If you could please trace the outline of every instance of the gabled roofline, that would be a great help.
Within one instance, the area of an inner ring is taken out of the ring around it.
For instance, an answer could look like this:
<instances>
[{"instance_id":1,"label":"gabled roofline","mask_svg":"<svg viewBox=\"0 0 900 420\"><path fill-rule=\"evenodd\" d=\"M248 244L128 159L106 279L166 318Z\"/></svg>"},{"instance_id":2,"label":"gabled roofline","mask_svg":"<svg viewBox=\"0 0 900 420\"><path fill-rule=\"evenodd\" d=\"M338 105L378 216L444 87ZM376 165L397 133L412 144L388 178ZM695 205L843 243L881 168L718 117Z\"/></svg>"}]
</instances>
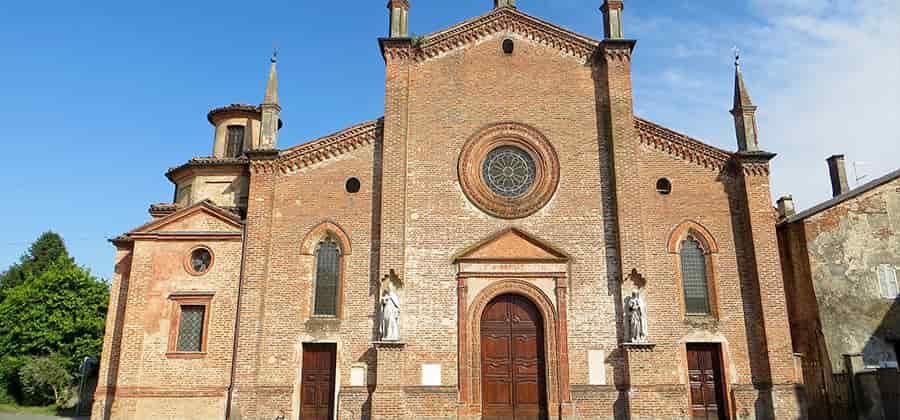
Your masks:
<instances>
[{"instance_id":1,"label":"gabled roofline","mask_svg":"<svg viewBox=\"0 0 900 420\"><path fill-rule=\"evenodd\" d=\"M707 168L719 171L723 170L729 160L733 157L734 153L718 148L645 119L635 116L634 120L638 138L641 143L658 150Z\"/></svg>"},{"instance_id":2,"label":"gabled roofline","mask_svg":"<svg viewBox=\"0 0 900 420\"><path fill-rule=\"evenodd\" d=\"M432 58L453 50L477 40L504 30L511 30L523 33L536 42L558 49L572 55L586 60L591 58L599 45L600 41L580 34L535 17L511 7L503 7L464 21L447 28L425 36L425 41L414 54L415 59L420 61Z\"/></svg>"},{"instance_id":3,"label":"gabled roofline","mask_svg":"<svg viewBox=\"0 0 900 420\"><path fill-rule=\"evenodd\" d=\"M201 211L205 211L224 222L229 224L239 230L243 228L243 221L236 215L232 212L218 206L208 200L204 200L186 208L177 211L167 216L146 223L114 239L121 242L127 238L131 238L145 234L150 234L161 227L180 220ZM216 232L216 234L225 235L231 235L227 232Z\"/></svg>"},{"instance_id":4,"label":"gabled roofline","mask_svg":"<svg viewBox=\"0 0 900 420\"><path fill-rule=\"evenodd\" d=\"M883 176L838 196L821 203L794 215L784 219L776 224L779 226L801 221L837 205L858 197L876 188L900 178L900 168Z\"/></svg>"},{"instance_id":5,"label":"gabled roofline","mask_svg":"<svg viewBox=\"0 0 900 420\"><path fill-rule=\"evenodd\" d=\"M286 170L294 170L322 161L332 158L357 148L364 144L373 143L381 134L383 127L383 117L377 119L358 124L314 140L303 143L281 151L278 158L280 166Z\"/></svg>"}]
</instances>

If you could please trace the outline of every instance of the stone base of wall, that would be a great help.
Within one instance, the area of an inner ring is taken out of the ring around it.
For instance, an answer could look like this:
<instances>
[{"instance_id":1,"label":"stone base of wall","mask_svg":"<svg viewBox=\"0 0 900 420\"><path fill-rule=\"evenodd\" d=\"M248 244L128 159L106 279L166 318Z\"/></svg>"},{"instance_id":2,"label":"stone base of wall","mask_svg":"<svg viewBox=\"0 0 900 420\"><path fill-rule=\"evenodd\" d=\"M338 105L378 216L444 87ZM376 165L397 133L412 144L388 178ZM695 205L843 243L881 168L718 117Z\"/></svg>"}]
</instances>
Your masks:
<instances>
[{"instance_id":1,"label":"stone base of wall","mask_svg":"<svg viewBox=\"0 0 900 420\"><path fill-rule=\"evenodd\" d=\"M607 419L626 418L627 408L627 393L617 390L614 386L596 385L572 385L570 388L570 395L574 406L573 413L573 419Z\"/></svg>"},{"instance_id":2,"label":"stone base of wall","mask_svg":"<svg viewBox=\"0 0 900 420\"><path fill-rule=\"evenodd\" d=\"M99 399L94 403L92 417L101 420L134 419L186 420L193 419L209 419L224 418L225 412L225 399L220 397L206 398L170 398L126 397L128 398L115 398L110 401Z\"/></svg>"},{"instance_id":3,"label":"stone base of wall","mask_svg":"<svg viewBox=\"0 0 900 420\"><path fill-rule=\"evenodd\" d=\"M628 406L631 420L645 420L690 418L689 388L685 385L673 385L631 386L628 397Z\"/></svg>"},{"instance_id":4,"label":"stone base of wall","mask_svg":"<svg viewBox=\"0 0 900 420\"><path fill-rule=\"evenodd\" d=\"M458 399L458 392L456 387L452 386L413 386L404 388L405 401L407 412L406 418L424 419L433 420L455 419L457 417Z\"/></svg>"},{"instance_id":5,"label":"stone base of wall","mask_svg":"<svg viewBox=\"0 0 900 420\"><path fill-rule=\"evenodd\" d=\"M374 388L359 386L354 387L344 387L339 391L338 400L338 418L342 419L365 420L371 419L371 398Z\"/></svg>"},{"instance_id":6,"label":"stone base of wall","mask_svg":"<svg viewBox=\"0 0 900 420\"><path fill-rule=\"evenodd\" d=\"M686 385L633 386L628 390L618 390L615 386L573 385L571 389L572 406L571 415L564 416L564 420L611 419L653 420L660 419L689 419L689 391ZM408 386L378 389L374 387L345 387L340 390L336 409L340 419L402 419L447 420L467 417L459 415L458 389L452 386ZM97 398L94 403L94 417L103 420L130 419L201 419L224 418L225 401L224 397L181 398L126 397L109 399ZM805 419L805 390L802 386L788 385L758 388L748 384L731 385L731 405L737 419ZM282 416L286 419L295 418L297 414L292 412L293 393L289 387L273 388L235 394L231 420L270 419Z\"/></svg>"},{"instance_id":7,"label":"stone base of wall","mask_svg":"<svg viewBox=\"0 0 900 420\"><path fill-rule=\"evenodd\" d=\"M805 388L801 385L756 386L747 384L732 385L732 391L734 410L737 419L772 419L785 420L806 419L805 403L806 399Z\"/></svg>"}]
</instances>

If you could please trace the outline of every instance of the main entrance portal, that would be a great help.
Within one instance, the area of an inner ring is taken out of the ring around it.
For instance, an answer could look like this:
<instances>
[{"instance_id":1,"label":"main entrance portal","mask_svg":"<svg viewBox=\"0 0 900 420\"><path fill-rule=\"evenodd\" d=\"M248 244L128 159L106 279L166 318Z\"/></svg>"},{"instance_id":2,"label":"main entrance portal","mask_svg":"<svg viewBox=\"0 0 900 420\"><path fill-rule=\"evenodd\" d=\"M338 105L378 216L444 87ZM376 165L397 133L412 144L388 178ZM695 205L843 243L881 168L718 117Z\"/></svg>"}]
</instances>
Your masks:
<instances>
[{"instance_id":1,"label":"main entrance portal","mask_svg":"<svg viewBox=\"0 0 900 420\"><path fill-rule=\"evenodd\" d=\"M543 419L547 417L547 404L543 326L543 320L536 306L526 298L516 295L508 294L496 297L484 309L481 320L482 412L483 419Z\"/></svg>"}]
</instances>

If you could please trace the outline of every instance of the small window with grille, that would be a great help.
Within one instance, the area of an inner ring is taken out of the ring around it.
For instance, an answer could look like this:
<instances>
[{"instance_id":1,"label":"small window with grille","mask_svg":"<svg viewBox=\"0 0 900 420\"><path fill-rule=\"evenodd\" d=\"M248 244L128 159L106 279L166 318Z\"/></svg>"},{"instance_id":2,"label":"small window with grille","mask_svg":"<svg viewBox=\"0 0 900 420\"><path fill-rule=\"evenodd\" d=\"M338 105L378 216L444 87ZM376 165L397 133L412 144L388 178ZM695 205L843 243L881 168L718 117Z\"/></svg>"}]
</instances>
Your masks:
<instances>
[{"instance_id":1,"label":"small window with grille","mask_svg":"<svg viewBox=\"0 0 900 420\"><path fill-rule=\"evenodd\" d=\"M239 157L243 152L243 146L245 131L245 127L237 125L227 126L226 143L226 150L225 157Z\"/></svg>"},{"instance_id":2,"label":"small window with grille","mask_svg":"<svg viewBox=\"0 0 900 420\"><path fill-rule=\"evenodd\" d=\"M900 295L900 287L898 287L897 272L894 266L887 264L880 264L877 269L877 275L881 292L881 296L886 299L897 299Z\"/></svg>"},{"instance_id":3,"label":"small window with grille","mask_svg":"<svg viewBox=\"0 0 900 420\"><path fill-rule=\"evenodd\" d=\"M680 256L685 309L688 314L696 315L697 314L706 315L711 314L711 308L709 296L709 290L707 264L707 257L699 241L690 236L681 243Z\"/></svg>"},{"instance_id":4,"label":"small window with grille","mask_svg":"<svg viewBox=\"0 0 900 420\"><path fill-rule=\"evenodd\" d=\"M338 298L340 282L341 258L341 254L340 249L334 237L328 235L318 245L315 256L316 265L314 315L337 316L338 312Z\"/></svg>"},{"instance_id":5,"label":"small window with grille","mask_svg":"<svg viewBox=\"0 0 900 420\"><path fill-rule=\"evenodd\" d=\"M179 352L202 352L203 333L206 307L198 305L185 305L181 307L181 318L179 323L179 327L176 350Z\"/></svg>"},{"instance_id":6,"label":"small window with grille","mask_svg":"<svg viewBox=\"0 0 900 420\"><path fill-rule=\"evenodd\" d=\"M209 323L209 311L212 293L197 292L198 293L184 294L180 293L171 295L170 299L175 302L171 323L167 358L201 358L205 356L207 349L207 330Z\"/></svg>"}]
</instances>

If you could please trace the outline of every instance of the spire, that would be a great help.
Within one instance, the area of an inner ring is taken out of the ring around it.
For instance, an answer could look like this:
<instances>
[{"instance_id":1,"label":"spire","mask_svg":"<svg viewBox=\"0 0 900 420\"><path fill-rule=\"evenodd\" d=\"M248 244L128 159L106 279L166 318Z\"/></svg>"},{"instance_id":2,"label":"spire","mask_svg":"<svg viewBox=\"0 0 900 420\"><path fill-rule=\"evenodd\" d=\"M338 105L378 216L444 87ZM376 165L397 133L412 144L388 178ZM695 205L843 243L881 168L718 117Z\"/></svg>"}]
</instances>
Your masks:
<instances>
[{"instance_id":1,"label":"spire","mask_svg":"<svg viewBox=\"0 0 900 420\"><path fill-rule=\"evenodd\" d=\"M753 106L750 96L744 82L740 64L740 53L736 51L735 58L735 81L734 104L734 109L737 110Z\"/></svg>"},{"instance_id":2,"label":"spire","mask_svg":"<svg viewBox=\"0 0 900 420\"><path fill-rule=\"evenodd\" d=\"M734 118L739 152L756 152L760 151L758 140L758 132L756 118L756 112L757 108L752 102L748 91L745 85L740 64L740 52L735 48L735 71L734 94L734 102L733 109L730 111Z\"/></svg>"},{"instance_id":3,"label":"spire","mask_svg":"<svg viewBox=\"0 0 900 420\"><path fill-rule=\"evenodd\" d=\"M277 50L272 54L270 69L263 104L272 105L279 105L278 94L277 65Z\"/></svg>"},{"instance_id":4,"label":"spire","mask_svg":"<svg viewBox=\"0 0 900 420\"><path fill-rule=\"evenodd\" d=\"M263 102L260 107L262 112L259 144L257 149L262 150L277 150L277 138L280 121L280 114L281 108L279 104L278 94L277 65L277 51L272 54L270 69Z\"/></svg>"}]
</instances>

